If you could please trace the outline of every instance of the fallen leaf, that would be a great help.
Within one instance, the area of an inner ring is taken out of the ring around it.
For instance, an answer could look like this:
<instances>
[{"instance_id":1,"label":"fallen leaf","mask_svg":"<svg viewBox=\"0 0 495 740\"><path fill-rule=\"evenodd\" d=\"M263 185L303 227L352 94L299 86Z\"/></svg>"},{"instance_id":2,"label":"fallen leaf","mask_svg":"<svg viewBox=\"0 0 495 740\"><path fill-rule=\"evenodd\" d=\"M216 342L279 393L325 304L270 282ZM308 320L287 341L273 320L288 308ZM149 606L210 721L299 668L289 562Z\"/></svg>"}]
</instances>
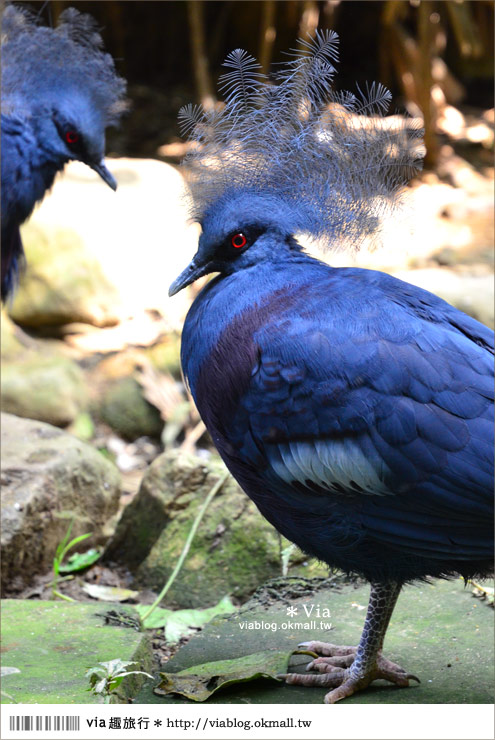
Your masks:
<instances>
[{"instance_id":1,"label":"fallen leaf","mask_svg":"<svg viewBox=\"0 0 495 740\"><path fill-rule=\"evenodd\" d=\"M153 691L159 695L166 695L170 693L176 693L194 701L204 701L221 688L234 684L246 682L261 678L266 678L279 681L277 674L286 672L290 656L292 651L276 652L268 650L233 659L207 663L194 666L176 673L160 673L162 681Z\"/></svg>"},{"instance_id":2,"label":"fallen leaf","mask_svg":"<svg viewBox=\"0 0 495 740\"><path fill-rule=\"evenodd\" d=\"M158 607L152 613L149 617L144 620L143 625L146 629L153 629L164 627L165 633L165 639L170 643L176 643L184 636L190 634L190 632L202 627L214 617L221 614L228 614L236 611L236 607L232 603L229 596L225 596L217 605L206 609L186 609L174 611ZM145 615L149 608L147 605L137 605L136 608L141 618Z\"/></svg>"},{"instance_id":3,"label":"fallen leaf","mask_svg":"<svg viewBox=\"0 0 495 740\"><path fill-rule=\"evenodd\" d=\"M139 592L117 587L103 586L102 585L83 583L82 588L87 594L93 598L103 601L116 602L114 601L122 602L131 599L135 599L139 594Z\"/></svg>"},{"instance_id":4,"label":"fallen leaf","mask_svg":"<svg viewBox=\"0 0 495 740\"><path fill-rule=\"evenodd\" d=\"M2 666L1 669L1 677L12 674L21 672L19 668L7 666Z\"/></svg>"}]
</instances>

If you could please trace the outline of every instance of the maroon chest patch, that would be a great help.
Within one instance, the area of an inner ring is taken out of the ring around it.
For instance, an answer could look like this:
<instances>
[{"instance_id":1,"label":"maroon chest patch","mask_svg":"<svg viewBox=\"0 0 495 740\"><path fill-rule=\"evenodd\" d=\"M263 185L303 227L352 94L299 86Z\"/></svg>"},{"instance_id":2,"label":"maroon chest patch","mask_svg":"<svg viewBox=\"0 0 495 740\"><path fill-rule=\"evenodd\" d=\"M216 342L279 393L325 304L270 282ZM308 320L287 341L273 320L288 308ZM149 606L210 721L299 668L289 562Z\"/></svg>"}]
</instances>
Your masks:
<instances>
[{"instance_id":1,"label":"maroon chest patch","mask_svg":"<svg viewBox=\"0 0 495 740\"><path fill-rule=\"evenodd\" d=\"M303 285L294 290L280 289L266 296L262 303L251 306L234 317L221 334L217 343L206 359L200 371L196 388L197 394L196 400L201 415L211 434L215 433L225 436L225 426L234 416L239 400L248 389L252 375L257 366L260 350L255 339L257 331L268 326L272 322L279 323L284 312L296 303L301 294L306 292L307 286Z\"/></svg>"}]
</instances>

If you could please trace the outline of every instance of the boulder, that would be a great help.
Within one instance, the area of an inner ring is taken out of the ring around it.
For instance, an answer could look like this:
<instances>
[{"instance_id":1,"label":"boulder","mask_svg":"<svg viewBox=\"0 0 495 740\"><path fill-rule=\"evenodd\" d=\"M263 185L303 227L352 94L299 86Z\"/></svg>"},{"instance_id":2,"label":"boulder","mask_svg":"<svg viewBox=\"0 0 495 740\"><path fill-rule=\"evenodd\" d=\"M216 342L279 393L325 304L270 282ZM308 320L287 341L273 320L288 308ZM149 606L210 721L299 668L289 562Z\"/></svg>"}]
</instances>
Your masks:
<instances>
[{"instance_id":1,"label":"boulder","mask_svg":"<svg viewBox=\"0 0 495 740\"><path fill-rule=\"evenodd\" d=\"M0 323L0 349L2 361L16 358L24 352L25 348L19 338L19 333L20 331L9 317L5 309L1 310Z\"/></svg>"},{"instance_id":2,"label":"boulder","mask_svg":"<svg viewBox=\"0 0 495 740\"><path fill-rule=\"evenodd\" d=\"M42 421L61 427L69 425L86 406L88 401L88 396L83 374L78 365L68 357L33 353L28 353L15 361L2 363L1 382L1 407L3 411L19 416Z\"/></svg>"},{"instance_id":3,"label":"boulder","mask_svg":"<svg viewBox=\"0 0 495 740\"><path fill-rule=\"evenodd\" d=\"M110 426L117 434L125 439L132 441L142 436L159 437L163 428L163 424L158 409L144 398L142 388L135 379L129 377L119 379L105 391L99 403L99 407L96 412L106 424Z\"/></svg>"},{"instance_id":4,"label":"boulder","mask_svg":"<svg viewBox=\"0 0 495 740\"><path fill-rule=\"evenodd\" d=\"M213 454L208 460L172 449L156 458L145 474L137 495L124 511L105 553L105 560L125 563L135 574L136 585L160 590L174 569L198 510L212 487L225 470L220 458ZM184 608L212 606L227 592L242 601L264 581L281 573L281 548L287 545L230 476L211 502L197 531L185 562L166 598L167 604ZM314 563L303 568L305 576L327 575L329 569ZM299 552L292 557L296 563L306 562L305 556Z\"/></svg>"},{"instance_id":5,"label":"boulder","mask_svg":"<svg viewBox=\"0 0 495 740\"><path fill-rule=\"evenodd\" d=\"M9 312L13 320L23 326L35 328L79 322L101 326L115 325L119 319L118 305L119 299L118 292L105 276L97 259L86 247L83 241L74 230L53 225L42 228L34 222L28 222L22 229L22 237L26 253L27 269L23 272Z\"/></svg>"},{"instance_id":6,"label":"boulder","mask_svg":"<svg viewBox=\"0 0 495 740\"><path fill-rule=\"evenodd\" d=\"M493 610L474 596L460 579L449 581L435 580L431 583L414 583L403 588L386 635L386 656L421 678L421 684L411 682L410 688L401 690L389 683L375 684L345 700L351 714L353 705L372 705L376 707L394 704L416 705L408 714L408 732L396 732L401 737L419 735L410 730L412 717L432 704L493 704L493 674L494 640ZM259 664L262 670L269 665L272 656L289 655L301 641L315 640L343 645L356 645L361 635L369 596L369 584L360 582L346 584L340 579L325 585L313 583L314 591L298 592L294 583L286 584L286 600L276 599L265 593L263 600L255 597L229 618L216 617L179 649L163 668L171 679L176 672L187 669L195 675L208 673L212 678L208 688L218 687L223 661L240 661L235 665L241 670L254 654L266 654ZM205 705L213 712L213 705L310 705L305 711L310 715L314 706L322 703L328 686L294 687L281 682L262 680L234 684L213 694ZM146 682L134 702L139 705L160 701L164 713L168 704L181 704L183 710L185 699L175 694L162 695L151 682ZM300 653L290 657L290 671L304 673L312 655ZM469 732L443 731L444 736L472 736ZM330 617L319 618L314 615L319 610L329 609ZM287 615L288 602L292 608L292 618ZM275 593L284 593L283 582Z\"/></svg>"},{"instance_id":7,"label":"boulder","mask_svg":"<svg viewBox=\"0 0 495 740\"><path fill-rule=\"evenodd\" d=\"M78 549L85 550L104 543L108 537L106 524L119 507L120 477L116 467L93 448L51 425L2 413L1 418L1 494L2 530L1 540L2 552L1 573L2 587L9 587L10 591L20 590L31 582L34 575L45 572L51 568L56 548L66 533L69 523L73 520L71 538L91 531L92 537L82 542Z\"/></svg>"},{"instance_id":8,"label":"boulder","mask_svg":"<svg viewBox=\"0 0 495 740\"><path fill-rule=\"evenodd\" d=\"M53 339L43 339L31 337L12 321L4 309L1 316L1 372L0 376L1 406L3 411L27 418L35 419L63 427L72 423L88 406L88 386L83 372L78 364L71 358L71 350L61 341Z\"/></svg>"},{"instance_id":9,"label":"boulder","mask_svg":"<svg viewBox=\"0 0 495 740\"><path fill-rule=\"evenodd\" d=\"M154 367L161 372L171 374L174 378L181 379L180 350L180 337L179 333L170 333L168 336L164 337L147 350L146 355Z\"/></svg>"},{"instance_id":10,"label":"boulder","mask_svg":"<svg viewBox=\"0 0 495 740\"><path fill-rule=\"evenodd\" d=\"M120 436L131 441L143 436L160 437L164 423L157 408L146 400L146 391L139 379L141 370L146 367L180 380L180 348L178 335L173 332L160 339L157 343L146 349L131 347L104 357L88 374L93 396L92 409L94 416L100 418Z\"/></svg>"}]
</instances>

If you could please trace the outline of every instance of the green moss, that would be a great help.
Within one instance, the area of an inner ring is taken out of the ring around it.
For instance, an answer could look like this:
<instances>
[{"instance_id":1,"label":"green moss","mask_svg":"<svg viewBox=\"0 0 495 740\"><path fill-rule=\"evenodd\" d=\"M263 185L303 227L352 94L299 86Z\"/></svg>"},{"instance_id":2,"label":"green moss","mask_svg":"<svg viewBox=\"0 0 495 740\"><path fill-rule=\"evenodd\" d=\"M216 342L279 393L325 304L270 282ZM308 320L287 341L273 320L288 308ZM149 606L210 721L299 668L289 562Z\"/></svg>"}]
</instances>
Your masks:
<instances>
[{"instance_id":1,"label":"green moss","mask_svg":"<svg viewBox=\"0 0 495 740\"><path fill-rule=\"evenodd\" d=\"M384 655L421 679L421 684L411 683L410 688L402 688L380 681L346 699L344 704L414 704L416 713L422 704L493 704L493 609L471 595L461 581L443 581L404 587L393 614L386 636ZM343 645L356 645L363 627L365 611L355 607L368 604L369 585L350 585L323 589L310 596L291 599L291 605L299 611L297 619L287 618L287 604L277 601L263 606L254 598L239 615L227 619L215 618L177 652L167 665L167 672L177 672L205 662L234 659L264 650L277 651L294 650L300 641L317 640ZM210 698L208 704L321 704L329 688L294 686L259 681L235 686ZM323 624L328 620L316 618L316 626L302 627L291 626L289 622L310 622L303 615L303 606L319 605L330 610L331 631ZM146 683L136 700L139 703L181 704L187 701L176 695L160 696L152 693L152 685ZM240 621L275 623L275 629L240 629ZM294 655L292 665L302 671L310 656ZM402 714L405 722L411 712Z\"/></svg>"},{"instance_id":2,"label":"green moss","mask_svg":"<svg viewBox=\"0 0 495 740\"><path fill-rule=\"evenodd\" d=\"M86 604L58 602L11 600L2 600L2 638L3 664L17 668L20 672L2 678L2 689L17 702L29 704L99 704L99 699L87 691L89 684L85 674L88 669L101 661L108 661L116 658L138 662L130 668L149 671L151 667L151 651L147 635L124 627L105 623L105 612L116 609L115 604ZM143 676L135 675L125 678L121 690L125 697L134 697L143 682ZM117 611L137 620L137 614L133 607L118 604ZM14 703L6 696L2 696L2 703Z\"/></svg>"}]
</instances>

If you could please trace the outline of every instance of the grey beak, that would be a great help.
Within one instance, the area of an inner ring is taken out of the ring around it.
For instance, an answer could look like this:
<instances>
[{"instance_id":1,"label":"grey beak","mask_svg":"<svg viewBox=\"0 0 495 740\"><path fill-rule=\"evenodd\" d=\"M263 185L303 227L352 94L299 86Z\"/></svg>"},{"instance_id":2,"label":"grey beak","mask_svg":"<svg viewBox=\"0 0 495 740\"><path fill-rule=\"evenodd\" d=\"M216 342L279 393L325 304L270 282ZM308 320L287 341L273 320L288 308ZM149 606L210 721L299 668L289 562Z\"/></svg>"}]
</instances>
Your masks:
<instances>
[{"instance_id":1,"label":"grey beak","mask_svg":"<svg viewBox=\"0 0 495 740\"><path fill-rule=\"evenodd\" d=\"M181 290L189 285L199 278L213 271L211 263L207 263L206 265L196 265L196 256L186 268L170 286L168 294L170 298Z\"/></svg>"},{"instance_id":2,"label":"grey beak","mask_svg":"<svg viewBox=\"0 0 495 740\"><path fill-rule=\"evenodd\" d=\"M99 163L90 163L89 165L94 171L98 173L103 180L114 192L117 188L117 183L115 179L106 166L103 160Z\"/></svg>"}]
</instances>

